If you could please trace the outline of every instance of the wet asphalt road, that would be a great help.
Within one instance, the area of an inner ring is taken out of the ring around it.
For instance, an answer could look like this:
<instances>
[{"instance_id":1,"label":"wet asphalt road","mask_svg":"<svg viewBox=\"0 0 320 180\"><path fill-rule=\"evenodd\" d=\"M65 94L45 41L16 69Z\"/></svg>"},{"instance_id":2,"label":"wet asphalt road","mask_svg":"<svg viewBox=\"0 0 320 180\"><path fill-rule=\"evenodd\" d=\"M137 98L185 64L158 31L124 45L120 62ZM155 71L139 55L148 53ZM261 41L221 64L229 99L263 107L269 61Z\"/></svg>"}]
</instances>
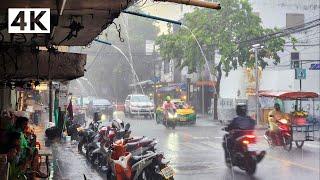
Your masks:
<instances>
[{"instance_id":1,"label":"wet asphalt road","mask_svg":"<svg viewBox=\"0 0 320 180\"><path fill-rule=\"evenodd\" d=\"M267 151L267 156L258 166L256 174L252 177L248 177L245 173L236 167L230 170L225 166L223 150L221 145L222 137L224 133L221 129L222 127L219 123L215 123L211 121L202 119L198 120L197 124L193 126L178 126L175 130L167 129L161 124L157 125L154 120L146 120L142 118L125 119L126 122L131 122L132 136L147 136L151 138L156 138L158 142L157 149L165 154L166 159L170 161L170 165L175 169L176 173L175 179L182 180L203 180L222 179L227 180L231 179L242 180L250 179L297 180L305 179L312 180L320 180L320 174L319 166L320 156L320 141L310 142L306 142L302 149L297 149L294 145L290 153L279 147L270 149L265 141L262 137L264 131L261 130L257 131L259 139L258 143L259 149ZM94 180L103 179L100 174L91 168L90 164L86 162L85 157L77 152L76 144L56 144L52 146L56 155L54 165L55 172L54 179L69 179L67 180L83 179L83 174L86 174L87 179Z\"/></svg>"}]
</instances>

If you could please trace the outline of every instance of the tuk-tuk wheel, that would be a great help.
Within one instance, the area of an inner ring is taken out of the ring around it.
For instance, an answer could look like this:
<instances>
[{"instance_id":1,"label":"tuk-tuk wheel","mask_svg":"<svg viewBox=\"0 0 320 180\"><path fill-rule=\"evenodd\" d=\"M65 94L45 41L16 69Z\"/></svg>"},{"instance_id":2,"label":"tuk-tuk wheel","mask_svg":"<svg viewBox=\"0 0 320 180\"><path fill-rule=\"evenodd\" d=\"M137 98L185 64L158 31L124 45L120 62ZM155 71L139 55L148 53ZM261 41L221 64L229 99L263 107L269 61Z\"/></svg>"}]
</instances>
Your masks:
<instances>
[{"instance_id":1,"label":"tuk-tuk wheel","mask_svg":"<svg viewBox=\"0 0 320 180\"><path fill-rule=\"evenodd\" d=\"M304 144L304 141L295 141L295 143L297 147L298 148L302 148Z\"/></svg>"},{"instance_id":2,"label":"tuk-tuk wheel","mask_svg":"<svg viewBox=\"0 0 320 180\"><path fill-rule=\"evenodd\" d=\"M292 139L284 137L283 138L283 147L285 150L290 151L292 148Z\"/></svg>"}]
</instances>

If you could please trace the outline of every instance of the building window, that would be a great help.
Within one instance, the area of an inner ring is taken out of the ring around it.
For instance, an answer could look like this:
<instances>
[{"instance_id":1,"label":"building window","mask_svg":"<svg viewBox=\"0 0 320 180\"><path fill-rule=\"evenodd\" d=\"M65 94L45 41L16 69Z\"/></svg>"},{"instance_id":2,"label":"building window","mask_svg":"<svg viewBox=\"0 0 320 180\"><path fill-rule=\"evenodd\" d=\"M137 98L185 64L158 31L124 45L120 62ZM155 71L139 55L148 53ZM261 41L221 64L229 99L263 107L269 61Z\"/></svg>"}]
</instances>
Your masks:
<instances>
[{"instance_id":1,"label":"building window","mask_svg":"<svg viewBox=\"0 0 320 180\"><path fill-rule=\"evenodd\" d=\"M291 52L291 67L292 69L299 68L300 67L300 63L299 60L300 60L299 56L299 52Z\"/></svg>"},{"instance_id":2,"label":"building window","mask_svg":"<svg viewBox=\"0 0 320 180\"><path fill-rule=\"evenodd\" d=\"M164 74L166 74L170 72L170 61L164 61Z\"/></svg>"},{"instance_id":3,"label":"building window","mask_svg":"<svg viewBox=\"0 0 320 180\"><path fill-rule=\"evenodd\" d=\"M304 24L304 14L288 13L286 15L286 27L288 28L303 24Z\"/></svg>"}]
</instances>

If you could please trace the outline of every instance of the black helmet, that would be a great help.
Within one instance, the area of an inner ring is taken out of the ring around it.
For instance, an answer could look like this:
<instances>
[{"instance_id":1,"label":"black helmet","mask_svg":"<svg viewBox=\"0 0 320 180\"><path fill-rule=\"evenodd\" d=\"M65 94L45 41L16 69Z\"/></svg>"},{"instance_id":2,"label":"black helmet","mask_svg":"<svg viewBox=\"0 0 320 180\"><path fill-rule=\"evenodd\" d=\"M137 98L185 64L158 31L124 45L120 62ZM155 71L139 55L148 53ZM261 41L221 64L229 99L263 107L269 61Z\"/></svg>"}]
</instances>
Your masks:
<instances>
[{"instance_id":1,"label":"black helmet","mask_svg":"<svg viewBox=\"0 0 320 180\"><path fill-rule=\"evenodd\" d=\"M247 114L247 105L245 104L237 104L236 107L236 114L239 116L246 116Z\"/></svg>"},{"instance_id":2,"label":"black helmet","mask_svg":"<svg viewBox=\"0 0 320 180\"><path fill-rule=\"evenodd\" d=\"M93 122L94 120L95 122L100 120L100 113L98 112L94 112Z\"/></svg>"}]
</instances>

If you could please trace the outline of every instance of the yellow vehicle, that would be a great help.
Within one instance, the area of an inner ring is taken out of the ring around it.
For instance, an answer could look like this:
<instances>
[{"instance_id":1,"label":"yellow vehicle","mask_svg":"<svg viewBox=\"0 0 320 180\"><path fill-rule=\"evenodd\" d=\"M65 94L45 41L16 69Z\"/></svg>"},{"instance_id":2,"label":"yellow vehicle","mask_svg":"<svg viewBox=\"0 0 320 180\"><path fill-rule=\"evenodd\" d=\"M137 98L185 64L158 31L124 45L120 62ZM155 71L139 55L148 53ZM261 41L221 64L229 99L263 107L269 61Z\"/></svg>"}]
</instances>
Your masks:
<instances>
[{"instance_id":1,"label":"yellow vehicle","mask_svg":"<svg viewBox=\"0 0 320 180\"><path fill-rule=\"evenodd\" d=\"M176 108L177 117L176 119L178 124L196 124L196 113L192 106L189 105L184 101L180 99L172 99L171 101L174 103L177 109ZM156 120L158 124L162 123L163 119L164 116L162 107L158 107L155 114L156 116Z\"/></svg>"}]
</instances>

